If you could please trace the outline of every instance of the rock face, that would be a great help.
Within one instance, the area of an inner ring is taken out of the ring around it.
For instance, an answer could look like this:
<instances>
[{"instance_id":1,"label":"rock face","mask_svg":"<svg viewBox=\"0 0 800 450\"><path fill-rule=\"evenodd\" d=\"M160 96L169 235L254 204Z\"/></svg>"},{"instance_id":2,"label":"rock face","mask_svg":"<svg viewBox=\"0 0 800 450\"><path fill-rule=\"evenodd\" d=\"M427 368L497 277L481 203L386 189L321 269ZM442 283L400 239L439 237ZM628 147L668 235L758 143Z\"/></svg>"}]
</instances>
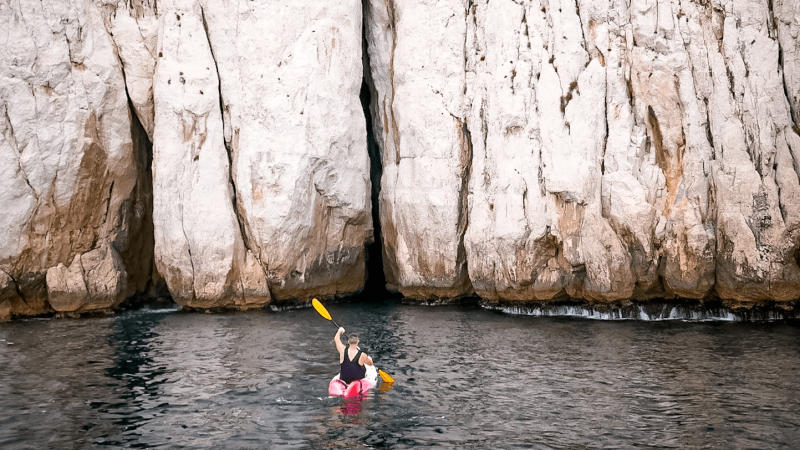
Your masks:
<instances>
[{"instance_id":1,"label":"rock face","mask_svg":"<svg viewBox=\"0 0 800 450\"><path fill-rule=\"evenodd\" d=\"M359 98L363 75L361 49L361 4L358 0L285 2L277 0L258 2L243 0L209 1L202 2L202 15L220 79L225 146L231 157L231 179L235 187L235 209L246 245L267 275L270 292L277 300L340 295L357 292L365 285L365 244L372 240L369 167L365 117Z\"/></svg>"},{"instance_id":2,"label":"rock face","mask_svg":"<svg viewBox=\"0 0 800 450\"><path fill-rule=\"evenodd\" d=\"M141 124L144 128L150 141L152 142L154 129L154 105L153 86L158 40L159 23L157 15L156 0L107 0L95 2L103 14L105 27L111 36L125 73L125 85L129 99Z\"/></svg>"},{"instance_id":3,"label":"rock face","mask_svg":"<svg viewBox=\"0 0 800 450\"><path fill-rule=\"evenodd\" d=\"M0 49L0 199L0 224L0 318L53 311L76 312L111 308L136 291L143 290L150 276L149 270L152 248L141 235L148 208L141 161L134 149L134 134L119 60L98 9L89 1L24 1L0 4L0 21L3 25L4 44Z\"/></svg>"},{"instance_id":4,"label":"rock face","mask_svg":"<svg viewBox=\"0 0 800 450\"><path fill-rule=\"evenodd\" d=\"M375 95L371 109L384 166L380 208L389 286L411 297L478 295L487 300L546 300L567 296L599 301L669 297L703 298L712 294L733 302L784 301L798 297L800 290L798 204L800 141L797 128L800 9L796 2L728 1L699 2L562 0L489 1L366 0L366 38Z\"/></svg>"},{"instance_id":5,"label":"rock face","mask_svg":"<svg viewBox=\"0 0 800 450\"><path fill-rule=\"evenodd\" d=\"M261 306L273 300L344 295L362 289L365 277L365 244L372 240L369 167L364 113L358 97L363 77L360 1L348 1L333 5L320 1L291 5L284 2L107 0L39 4L30 0L0 7L3 23L11 24L9 44L3 50L2 111L3 203L13 214L3 216L0 256L0 313L3 317L57 311L85 311L112 307L143 286L134 276L163 278L179 304L200 308ZM140 245L155 256L156 274L151 270L150 257L133 257ZM152 183L147 166L150 141L152 145ZM133 264L136 274L125 272Z\"/></svg>"},{"instance_id":6,"label":"rock face","mask_svg":"<svg viewBox=\"0 0 800 450\"><path fill-rule=\"evenodd\" d=\"M720 298L735 305L794 300L800 295L800 6L792 0L491 0L362 0L293 2L233 0L22 0L0 4L5 44L0 50L0 281L0 318L53 311L78 312L111 308L162 276L177 302L195 308L252 308L273 302L342 296L364 288L366 245L373 240L366 124L359 98L363 79L369 87L372 131L380 149L379 217L387 288L411 298L445 300L476 294L489 301L545 301L570 297L602 302L655 298Z\"/></svg>"},{"instance_id":7,"label":"rock face","mask_svg":"<svg viewBox=\"0 0 800 450\"><path fill-rule=\"evenodd\" d=\"M219 84L216 68L204 27L201 8L192 2L161 2L162 14L158 58L154 82L155 102L154 153L153 157L155 248L156 264L177 303L193 307L246 306L251 303L262 304L270 300L265 275L254 263L252 255L245 249L233 205L233 189L229 177L229 161L223 139L223 127L218 94Z\"/></svg>"},{"instance_id":8,"label":"rock face","mask_svg":"<svg viewBox=\"0 0 800 450\"><path fill-rule=\"evenodd\" d=\"M465 96L466 80L464 45L466 34L465 5L458 1L440 2L415 0L404 2L374 0L365 2L365 33L369 51L370 75L375 91L371 106L376 139L381 149L383 170L380 195L380 213L387 287L411 297L454 298L472 293L466 262L464 235L468 221L466 196L470 175L472 144L465 118L467 105Z\"/></svg>"},{"instance_id":9,"label":"rock face","mask_svg":"<svg viewBox=\"0 0 800 450\"><path fill-rule=\"evenodd\" d=\"M341 295L358 291L364 285L365 245L372 237L369 200L369 176L365 121L358 97L362 76L359 2L350 1L330 6L328 2L282 3L176 1L159 3L161 26L155 81L154 183L156 244L156 261L174 296L182 304L201 307L266 304L273 295L277 300Z\"/></svg>"}]
</instances>

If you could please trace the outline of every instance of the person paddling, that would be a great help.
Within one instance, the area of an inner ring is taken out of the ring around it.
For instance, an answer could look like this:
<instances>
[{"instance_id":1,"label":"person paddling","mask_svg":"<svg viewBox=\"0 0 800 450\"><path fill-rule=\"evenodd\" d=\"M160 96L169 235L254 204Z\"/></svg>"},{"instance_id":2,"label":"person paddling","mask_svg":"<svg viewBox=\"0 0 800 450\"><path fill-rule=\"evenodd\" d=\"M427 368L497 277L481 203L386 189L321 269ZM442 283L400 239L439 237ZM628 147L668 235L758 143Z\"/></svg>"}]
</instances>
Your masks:
<instances>
[{"instance_id":1,"label":"person paddling","mask_svg":"<svg viewBox=\"0 0 800 450\"><path fill-rule=\"evenodd\" d=\"M372 358L358 348L359 338L357 333L353 333L349 334L348 339L349 348L342 343L341 337L345 332L344 327L339 327L334 339L335 344L339 354L341 367L339 379L348 384L356 380L364 378L366 374L366 369L365 364L372 366L373 362Z\"/></svg>"}]
</instances>

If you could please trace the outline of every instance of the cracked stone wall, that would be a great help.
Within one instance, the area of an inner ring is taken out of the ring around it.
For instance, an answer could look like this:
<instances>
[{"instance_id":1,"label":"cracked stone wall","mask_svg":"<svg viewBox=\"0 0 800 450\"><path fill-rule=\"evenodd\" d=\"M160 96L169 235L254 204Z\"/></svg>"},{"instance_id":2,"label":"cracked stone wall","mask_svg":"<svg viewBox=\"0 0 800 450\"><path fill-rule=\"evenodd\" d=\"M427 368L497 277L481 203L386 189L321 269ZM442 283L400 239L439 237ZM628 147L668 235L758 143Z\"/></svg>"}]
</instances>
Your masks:
<instances>
[{"instance_id":1,"label":"cracked stone wall","mask_svg":"<svg viewBox=\"0 0 800 450\"><path fill-rule=\"evenodd\" d=\"M735 305L794 300L800 295L800 3L788 0L366 0L289 2L232 0L18 0L0 3L0 206L0 318L56 311L68 313L109 309L161 276L180 305L201 308L252 308L272 302L337 297L363 289L367 245L373 238L366 125L358 94L364 79L369 87L372 131L381 153L379 216L387 288L416 299L445 300L476 294L489 301L544 301L569 297L601 302L656 298L720 298Z\"/></svg>"},{"instance_id":2,"label":"cracked stone wall","mask_svg":"<svg viewBox=\"0 0 800 450\"><path fill-rule=\"evenodd\" d=\"M173 297L179 304L198 308L246 306L253 303L260 304L270 301L265 276L245 247L235 213L228 155L224 144L222 116L220 108L218 73L204 25L201 7L192 1L161 1L159 6L162 11L157 61L154 79L155 111L153 172L155 247L155 258L159 273L163 275Z\"/></svg>"},{"instance_id":3,"label":"cracked stone wall","mask_svg":"<svg viewBox=\"0 0 800 450\"><path fill-rule=\"evenodd\" d=\"M357 0L334 2L320 0L299 2L230 0L224 1L201 1L208 38L219 71L224 140L231 162L230 177L235 187L235 210L246 246L266 273L270 291L276 300L330 298L357 292L365 285L366 244L372 241L369 165L365 117L359 98L363 75L361 52L361 3Z\"/></svg>"},{"instance_id":4,"label":"cracked stone wall","mask_svg":"<svg viewBox=\"0 0 800 450\"><path fill-rule=\"evenodd\" d=\"M490 301L545 300L572 297L596 301L677 297L694 298L717 296L736 304L800 298L798 203L800 142L798 118L798 40L800 5L789 1L551 0L448 0L364 1L371 74L375 91L371 111L384 166L380 208L389 288L411 297L458 297L473 292Z\"/></svg>"},{"instance_id":5,"label":"cracked stone wall","mask_svg":"<svg viewBox=\"0 0 800 450\"><path fill-rule=\"evenodd\" d=\"M464 235L468 222L466 195L471 164L472 144L465 121L467 110L466 96L465 43L467 37L466 8L461 2L391 1L364 1L365 28L370 64L370 76L375 92L371 106L376 138L381 149L383 170L380 195L380 213L387 287L410 297L425 298L452 298L472 294L464 248Z\"/></svg>"},{"instance_id":6,"label":"cracked stone wall","mask_svg":"<svg viewBox=\"0 0 800 450\"><path fill-rule=\"evenodd\" d=\"M361 3L352 1L340 4L228 1L212 2L190 0L153 2L105 2L106 26L114 37L123 64L137 75L125 81L141 123L153 123L155 262L178 304L200 308L261 306L275 299L327 298L359 291L365 283L365 244L372 240L369 197L370 187L365 122L358 95L361 85Z\"/></svg>"},{"instance_id":7,"label":"cracked stone wall","mask_svg":"<svg viewBox=\"0 0 800 450\"><path fill-rule=\"evenodd\" d=\"M147 280L163 278L177 303L196 308L251 308L277 300L341 296L364 288L366 244L372 241L369 169L364 114L358 97L362 82L361 3L221 1L89 0L61 2L20 1L0 4L0 23L9 24L2 54L1 111L3 170L2 204L12 213L2 217L0 296L2 318L53 311L90 311L112 307L134 292L146 290ZM151 256L136 257L140 249L154 254L157 273L152 273ZM152 141L152 182L146 166Z\"/></svg>"},{"instance_id":8,"label":"cracked stone wall","mask_svg":"<svg viewBox=\"0 0 800 450\"><path fill-rule=\"evenodd\" d=\"M149 264L153 248L141 245L142 222L147 219L147 187L139 169L142 161L135 152L130 112L121 67L111 39L105 31L100 11L89 1L20 1L0 3L0 21L3 44L0 48L0 200L3 211L0 215L0 319L53 311L69 313L113 308L131 294L145 289L150 273L138 269Z\"/></svg>"}]
</instances>

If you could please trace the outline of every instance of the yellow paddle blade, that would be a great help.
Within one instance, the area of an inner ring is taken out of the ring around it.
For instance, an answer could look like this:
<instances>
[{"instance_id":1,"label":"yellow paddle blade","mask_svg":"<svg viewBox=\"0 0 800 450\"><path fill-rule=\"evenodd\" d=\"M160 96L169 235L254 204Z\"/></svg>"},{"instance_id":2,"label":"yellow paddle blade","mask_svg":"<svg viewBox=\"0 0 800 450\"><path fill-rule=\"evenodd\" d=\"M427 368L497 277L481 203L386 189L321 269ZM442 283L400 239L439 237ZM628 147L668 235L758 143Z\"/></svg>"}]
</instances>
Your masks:
<instances>
[{"instance_id":1,"label":"yellow paddle blade","mask_svg":"<svg viewBox=\"0 0 800 450\"><path fill-rule=\"evenodd\" d=\"M378 373L384 382L389 383L394 383L394 379L387 373L382 370L378 370Z\"/></svg>"},{"instance_id":2,"label":"yellow paddle blade","mask_svg":"<svg viewBox=\"0 0 800 450\"><path fill-rule=\"evenodd\" d=\"M322 304L315 298L313 299L312 300L312 305L317 312L323 317L328 320L332 320L331 316Z\"/></svg>"}]
</instances>

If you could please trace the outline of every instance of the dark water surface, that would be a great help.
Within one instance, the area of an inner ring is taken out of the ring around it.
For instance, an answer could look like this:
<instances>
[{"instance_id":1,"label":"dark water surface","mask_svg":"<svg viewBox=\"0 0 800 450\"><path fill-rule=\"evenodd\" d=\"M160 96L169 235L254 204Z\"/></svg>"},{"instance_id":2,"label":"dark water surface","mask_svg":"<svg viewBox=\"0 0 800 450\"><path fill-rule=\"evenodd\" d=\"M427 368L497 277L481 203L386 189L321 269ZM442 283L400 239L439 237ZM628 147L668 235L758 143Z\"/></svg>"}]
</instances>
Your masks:
<instances>
[{"instance_id":1,"label":"dark water surface","mask_svg":"<svg viewBox=\"0 0 800 450\"><path fill-rule=\"evenodd\" d=\"M428 307L387 304L342 304L329 308L335 320L352 331L361 332L363 346L397 382L358 403L327 397L327 383L339 368L331 339L336 329L312 310L234 313L214 315L142 310L117 316L71 320L42 319L0 324L0 443L2 449L43 448L358 448L442 446L452 448L796 448L800 443L800 326L794 323L727 323L612 321L516 316L470 307Z\"/></svg>"}]
</instances>

